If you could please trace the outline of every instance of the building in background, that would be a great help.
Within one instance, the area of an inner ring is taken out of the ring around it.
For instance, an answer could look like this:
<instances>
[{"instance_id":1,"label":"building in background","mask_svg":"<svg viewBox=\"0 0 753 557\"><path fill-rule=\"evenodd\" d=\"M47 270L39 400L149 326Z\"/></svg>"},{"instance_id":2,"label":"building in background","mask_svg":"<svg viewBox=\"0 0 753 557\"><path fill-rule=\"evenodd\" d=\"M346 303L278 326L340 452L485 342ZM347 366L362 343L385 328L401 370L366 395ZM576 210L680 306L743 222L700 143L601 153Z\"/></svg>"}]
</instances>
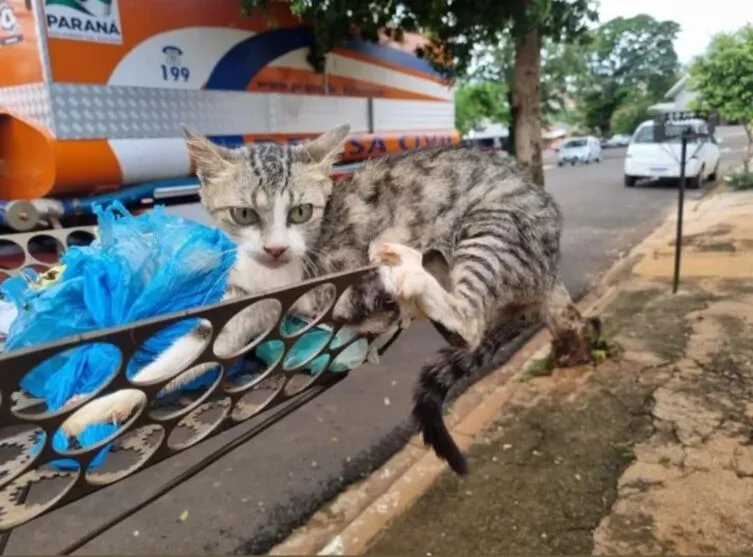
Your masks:
<instances>
[{"instance_id":1,"label":"building in background","mask_svg":"<svg viewBox=\"0 0 753 557\"><path fill-rule=\"evenodd\" d=\"M690 82L689 75L685 74L668 90L664 97L665 101L656 104L649 107L649 111L662 114L663 113L692 110L693 104L698 95L690 88Z\"/></svg>"}]
</instances>

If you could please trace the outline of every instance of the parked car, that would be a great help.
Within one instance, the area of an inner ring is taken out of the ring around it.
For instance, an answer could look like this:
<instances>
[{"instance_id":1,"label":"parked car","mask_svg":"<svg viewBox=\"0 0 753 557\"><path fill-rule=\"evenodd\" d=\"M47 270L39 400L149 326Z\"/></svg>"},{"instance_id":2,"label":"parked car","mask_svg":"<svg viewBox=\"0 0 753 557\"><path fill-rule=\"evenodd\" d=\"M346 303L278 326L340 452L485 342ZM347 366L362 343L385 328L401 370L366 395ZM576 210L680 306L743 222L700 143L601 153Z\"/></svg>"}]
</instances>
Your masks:
<instances>
[{"instance_id":1,"label":"parked car","mask_svg":"<svg viewBox=\"0 0 753 557\"><path fill-rule=\"evenodd\" d=\"M602 158L602 149L599 140L592 136L587 136L583 137L577 137L571 138L563 142L557 151L557 161L558 167L568 163L574 165L578 162L588 164L591 162L601 162Z\"/></svg>"},{"instance_id":2,"label":"parked car","mask_svg":"<svg viewBox=\"0 0 753 557\"><path fill-rule=\"evenodd\" d=\"M610 148L625 147L629 145L631 139L631 135L623 133L621 134L616 134L611 137L603 142L603 148Z\"/></svg>"},{"instance_id":3,"label":"parked car","mask_svg":"<svg viewBox=\"0 0 753 557\"><path fill-rule=\"evenodd\" d=\"M688 142L686 158L686 184L688 188L699 188L703 180L716 180L720 159L720 148L721 140L708 136L708 128L706 122L700 119L690 119L667 127L667 136L663 142L656 142L654 135L654 122L650 120L642 123L637 129L628 147L624 165L624 183L626 187L633 187L639 179L670 179L679 180L680 172L681 143L680 138L682 128L690 126L698 136Z\"/></svg>"}]
</instances>

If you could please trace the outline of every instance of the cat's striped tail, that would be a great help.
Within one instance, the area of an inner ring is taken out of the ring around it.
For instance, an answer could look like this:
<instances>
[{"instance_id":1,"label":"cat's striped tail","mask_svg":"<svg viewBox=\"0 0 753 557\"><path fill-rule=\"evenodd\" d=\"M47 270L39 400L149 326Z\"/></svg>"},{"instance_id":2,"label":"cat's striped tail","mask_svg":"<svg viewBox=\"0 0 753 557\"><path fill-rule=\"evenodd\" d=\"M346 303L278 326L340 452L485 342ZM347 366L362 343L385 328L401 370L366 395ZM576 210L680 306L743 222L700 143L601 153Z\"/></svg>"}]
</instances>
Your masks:
<instances>
[{"instance_id":1,"label":"cat's striped tail","mask_svg":"<svg viewBox=\"0 0 753 557\"><path fill-rule=\"evenodd\" d=\"M447 461L452 470L461 476L468 472L467 461L454 441L443 419L443 405L449 391L460 380L492 364L500 348L511 341L532 322L524 320L522 323L511 320L501 326L491 330L479 346L472 351L454 346L442 348L435 359L421 370L414 394L413 418L418 423L425 444L433 449L437 456Z\"/></svg>"}]
</instances>

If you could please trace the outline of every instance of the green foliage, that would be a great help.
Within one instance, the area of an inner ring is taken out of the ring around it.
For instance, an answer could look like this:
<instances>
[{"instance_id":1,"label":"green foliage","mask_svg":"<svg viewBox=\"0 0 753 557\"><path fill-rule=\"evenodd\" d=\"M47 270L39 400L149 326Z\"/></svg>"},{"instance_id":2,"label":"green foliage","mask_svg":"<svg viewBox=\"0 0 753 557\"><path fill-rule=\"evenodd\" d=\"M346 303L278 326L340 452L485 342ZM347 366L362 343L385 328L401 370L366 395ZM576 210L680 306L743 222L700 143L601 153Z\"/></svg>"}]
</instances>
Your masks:
<instances>
[{"instance_id":1,"label":"green foliage","mask_svg":"<svg viewBox=\"0 0 753 557\"><path fill-rule=\"evenodd\" d=\"M581 76L588 70L579 44L571 43L558 43L551 39L545 39L542 50L541 91L542 121L547 122L565 120L577 93L575 86L577 76ZM515 59L514 42L510 37L500 36L498 43L490 47L481 49L476 54L472 64L473 75L481 79L506 83L509 91L512 86L512 76Z\"/></svg>"},{"instance_id":2,"label":"green foliage","mask_svg":"<svg viewBox=\"0 0 753 557\"><path fill-rule=\"evenodd\" d=\"M313 28L315 43L309 55L309 61L318 72L323 70L326 53L339 46L354 33L365 39L375 41L381 29L398 41L405 32L420 32L432 41L432 48L418 50L417 55L426 57L449 77L464 76L478 45L496 44L500 34L506 31L519 37L534 25L543 36L559 41L567 40L585 32L587 22L595 20L597 15L592 0L520 0L503 2L496 0L292 0L290 4L294 13ZM265 9L273 0L240 0L242 8L248 13L256 9ZM444 63L447 59L452 62L451 69ZM441 59L435 54L440 51L442 55Z\"/></svg>"},{"instance_id":3,"label":"green foliage","mask_svg":"<svg viewBox=\"0 0 753 557\"><path fill-rule=\"evenodd\" d=\"M696 58L691 66L690 72L692 87L698 94L703 104L710 108L718 110L721 116L731 120L753 121L753 26L748 25L733 33L724 33L714 36L705 55Z\"/></svg>"},{"instance_id":4,"label":"green foliage","mask_svg":"<svg viewBox=\"0 0 753 557\"><path fill-rule=\"evenodd\" d=\"M731 189L740 191L747 190L753 190L753 173L744 170L729 174L724 179L725 185Z\"/></svg>"},{"instance_id":5,"label":"green foliage","mask_svg":"<svg viewBox=\"0 0 753 557\"><path fill-rule=\"evenodd\" d=\"M546 357L533 360L528 365L523 374L523 379L530 379L538 377L551 376L556 367L556 363L554 359L551 355L546 356Z\"/></svg>"},{"instance_id":6,"label":"green foliage","mask_svg":"<svg viewBox=\"0 0 753 557\"><path fill-rule=\"evenodd\" d=\"M622 107L626 108L625 114L618 117L618 122L624 126L631 119L628 114L637 114L643 104L649 105L659 100L676 81L679 64L673 44L680 29L675 21L658 21L645 13L629 18L616 18L607 22L591 32L588 47L584 50L588 71L578 81L577 86L581 93L580 106L585 124L590 128L597 129L606 134L610 130L613 114Z\"/></svg>"},{"instance_id":7,"label":"green foliage","mask_svg":"<svg viewBox=\"0 0 753 557\"><path fill-rule=\"evenodd\" d=\"M631 443L625 442L617 442L612 445L618 457L619 458L626 463L633 462L636 458L634 447Z\"/></svg>"},{"instance_id":8,"label":"green foliage","mask_svg":"<svg viewBox=\"0 0 753 557\"><path fill-rule=\"evenodd\" d=\"M606 77L623 86L645 87L649 90L657 91L660 97L676 80L676 72L678 68L678 59L673 45L680 28L679 24L673 21L658 21L645 13L629 18L619 17L609 21L599 27L594 35L589 52L593 55L591 66L594 73Z\"/></svg>"},{"instance_id":9,"label":"green foliage","mask_svg":"<svg viewBox=\"0 0 753 557\"><path fill-rule=\"evenodd\" d=\"M465 135L468 131L481 128L485 121L497 123L507 123L509 118L509 108L506 101L506 85L497 81L477 81L479 82L463 83L455 89L455 125L461 134Z\"/></svg>"},{"instance_id":10,"label":"green foliage","mask_svg":"<svg viewBox=\"0 0 753 557\"><path fill-rule=\"evenodd\" d=\"M695 59L690 69L691 86L699 97L699 108L716 110L724 119L740 121L744 126L748 139L748 146L745 156L745 169L749 171L753 145L753 26L749 24L735 32L718 34L712 40L705 54Z\"/></svg>"},{"instance_id":11,"label":"green foliage","mask_svg":"<svg viewBox=\"0 0 753 557\"><path fill-rule=\"evenodd\" d=\"M641 97L630 99L626 101L613 112L610 121L610 131L615 134L622 133L632 134L638 126L644 121L651 118L648 108L654 103L654 100L646 96Z\"/></svg>"},{"instance_id":12,"label":"green foliage","mask_svg":"<svg viewBox=\"0 0 753 557\"><path fill-rule=\"evenodd\" d=\"M584 126L590 130L598 129L604 136L608 133L613 113L622 105L629 96L629 92L615 83L600 79L601 83L586 90L580 89L579 108L582 115Z\"/></svg>"},{"instance_id":13,"label":"green foliage","mask_svg":"<svg viewBox=\"0 0 753 557\"><path fill-rule=\"evenodd\" d=\"M551 121L555 115L569 112L571 103L577 98L577 83L582 80L588 69L583 53L583 44L560 43L550 40L545 42L542 57L542 119Z\"/></svg>"}]
</instances>

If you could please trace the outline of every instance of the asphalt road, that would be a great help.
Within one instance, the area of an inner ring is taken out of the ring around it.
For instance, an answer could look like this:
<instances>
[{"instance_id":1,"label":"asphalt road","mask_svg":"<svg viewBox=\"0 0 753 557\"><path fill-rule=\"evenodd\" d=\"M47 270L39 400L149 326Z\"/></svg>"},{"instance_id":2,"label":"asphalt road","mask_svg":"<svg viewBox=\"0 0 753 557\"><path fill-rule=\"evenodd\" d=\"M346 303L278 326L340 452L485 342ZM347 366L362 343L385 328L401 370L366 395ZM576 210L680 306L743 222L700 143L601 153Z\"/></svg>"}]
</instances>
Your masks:
<instances>
[{"instance_id":1,"label":"asphalt road","mask_svg":"<svg viewBox=\"0 0 753 557\"><path fill-rule=\"evenodd\" d=\"M422 362L443 343L431 326L414 326L395 343L379 366L364 366L339 384L165 496L82 548L78 554L246 554L263 552L301 523L321 504L386 460L407 438L406 418L409 414L412 385ZM562 205L565 216L562 274L572 294L583 292L614 260L658 225L667 208L676 203L677 188L652 184L626 189L621 181L624 150L606 150L602 164L547 169L547 187ZM164 483L251 425L246 424L182 454L18 529L8 543L7 554L53 554L95 526L140 501ZM738 164L745 139L739 129L720 129L720 137L724 137L723 168ZM694 190L688 196L695 197L702 193Z\"/></svg>"}]
</instances>

